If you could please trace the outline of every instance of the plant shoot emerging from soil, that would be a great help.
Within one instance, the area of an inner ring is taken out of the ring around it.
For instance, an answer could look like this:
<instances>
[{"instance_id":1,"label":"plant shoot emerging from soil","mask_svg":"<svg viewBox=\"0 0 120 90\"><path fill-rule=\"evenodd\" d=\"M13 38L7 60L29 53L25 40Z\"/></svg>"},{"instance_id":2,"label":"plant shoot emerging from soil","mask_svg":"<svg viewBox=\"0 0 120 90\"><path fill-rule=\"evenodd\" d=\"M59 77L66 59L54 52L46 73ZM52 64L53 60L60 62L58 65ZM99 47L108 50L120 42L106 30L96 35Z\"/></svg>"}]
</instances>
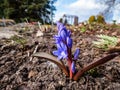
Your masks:
<instances>
[{"instance_id":1,"label":"plant shoot emerging from soil","mask_svg":"<svg viewBox=\"0 0 120 90\"><path fill-rule=\"evenodd\" d=\"M58 57L58 60L65 59L67 60L70 73L70 77L72 80L73 75L75 72L75 62L78 58L78 56L80 52L79 48L78 50L77 48L74 54L74 58L72 58L72 51L71 53L72 45L71 32L68 30L66 28L62 23L58 22L57 23L58 31L58 35L55 35L54 37L56 41L57 49L56 51L52 51L54 52L52 53Z\"/></svg>"},{"instance_id":2,"label":"plant shoot emerging from soil","mask_svg":"<svg viewBox=\"0 0 120 90\"><path fill-rule=\"evenodd\" d=\"M92 62L82 68L76 70L75 65L79 55L80 51L81 50L77 49L76 50L73 56L75 57L72 57L72 44L73 42L71 36L71 32L68 30L66 28L62 23L58 22L57 21L58 34L56 35L54 35L55 43L57 47L57 50L53 51L53 53L55 56L42 52L40 52L33 54L34 57L38 57L43 58L56 64L62 71L65 75L71 77L69 78L77 81L84 73L89 71L90 70L94 69L94 68L111 60L117 56L119 56L120 54L120 50L116 50L115 52L109 54L102 58ZM66 59L67 61L67 66L65 66L65 65L62 60L62 59ZM57 57L57 58L55 57L56 55Z\"/></svg>"}]
</instances>

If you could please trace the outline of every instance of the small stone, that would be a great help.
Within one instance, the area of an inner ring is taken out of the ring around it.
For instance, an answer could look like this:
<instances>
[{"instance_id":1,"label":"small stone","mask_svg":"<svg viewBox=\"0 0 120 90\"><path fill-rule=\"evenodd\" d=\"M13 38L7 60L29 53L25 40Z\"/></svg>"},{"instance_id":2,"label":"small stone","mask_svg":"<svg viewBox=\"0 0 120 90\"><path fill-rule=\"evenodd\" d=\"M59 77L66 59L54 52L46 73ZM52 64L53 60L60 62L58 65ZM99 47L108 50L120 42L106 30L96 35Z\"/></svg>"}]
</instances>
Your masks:
<instances>
[{"instance_id":1,"label":"small stone","mask_svg":"<svg viewBox=\"0 0 120 90\"><path fill-rule=\"evenodd\" d=\"M36 36L37 37L43 36L43 32L42 32L39 30L38 29Z\"/></svg>"},{"instance_id":2,"label":"small stone","mask_svg":"<svg viewBox=\"0 0 120 90\"><path fill-rule=\"evenodd\" d=\"M81 85L85 83L86 81L84 77L81 77L80 79L80 83Z\"/></svg>"},{"instance_id":3,"label":"small stone","mask_svg":"<svg viewBox=\"0 0 120 90\"><path fill-rule=\"evenodd\" d=\"M37 73L37 71L35 71L31 70L29 73L28 78L30 78L36 75Z\"/></svg>"},{"instance_id":4,"label":"small stone","mask_svg":"<svg viewBox=\"0 0 120 90\"><path fill-rule=\"evenodd\" d=\"M63 81L59 81L58 83L63 86L64 84L64 82Z\"/></svg>"},{"instance_id":5,"label":"small stone","mask_svg":"<svg viewBox=\"0 0 120 90\"><path fill-rule=\"evenodd\" d=\"M110 71L112 68L113 67L107 66L106 69L108 71Z\"/></svg>"}]
</instances>

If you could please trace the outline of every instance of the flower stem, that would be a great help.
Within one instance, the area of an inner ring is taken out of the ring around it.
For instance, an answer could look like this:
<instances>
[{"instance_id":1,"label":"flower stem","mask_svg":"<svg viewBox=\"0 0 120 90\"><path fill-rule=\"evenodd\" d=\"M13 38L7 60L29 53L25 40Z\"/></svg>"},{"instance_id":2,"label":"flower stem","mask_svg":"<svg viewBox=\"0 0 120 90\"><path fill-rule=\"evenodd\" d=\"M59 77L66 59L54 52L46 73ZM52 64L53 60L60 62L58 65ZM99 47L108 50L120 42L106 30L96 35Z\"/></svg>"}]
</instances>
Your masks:
<instances>
[{"instance_id":1,"label":"flower stem","mask_svg":"<svg viewBox=\"0 0 120 90\"><path fill-rule=\"evenodd\" d=\"M70 79L72 79L73 75L71 68L72 61L71 63L71 61L68 57L68 63L69 69Z\"/></svg>"},{"instance_id":2,"label":"flower stem","mask_svg":"<svg viewBox=\"0 0 120 90\"><path fill-rule=\"evenodd\" d=\"M73 78L72 68L71 70L72 58L71 49L68 49L68 63L70 76L70 80L71 79Z\"/></svg>"}]
</instances>

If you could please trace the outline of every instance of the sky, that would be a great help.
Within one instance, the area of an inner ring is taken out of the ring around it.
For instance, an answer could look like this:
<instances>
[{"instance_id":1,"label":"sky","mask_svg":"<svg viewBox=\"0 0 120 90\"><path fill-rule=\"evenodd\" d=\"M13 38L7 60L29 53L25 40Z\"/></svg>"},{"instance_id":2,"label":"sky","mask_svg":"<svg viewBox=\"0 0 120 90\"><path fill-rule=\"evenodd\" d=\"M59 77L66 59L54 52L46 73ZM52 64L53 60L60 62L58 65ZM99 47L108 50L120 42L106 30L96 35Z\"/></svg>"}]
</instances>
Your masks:
<instances>
[{"instance_id":1,"label":"sky","mask_svg":"<svg viewBox=\"0 0 120 90\"><path fill-rule=\"evenodd\" d=\"M96 15L103 11L106 7L107 9L107 6L103 4L101 4L97 2L95 1L97 0L57 0L57 2L53 5L55 5L57 10L56 9L55 14L54 21L55 21L59 20L63 15L64 14L73 15L77 15L79 18L79 22L85 21L89 19L88 18L92 15ZM118 13L119 15L118 10L115 10L114 12L113 19L119 20L117 21L120 22L120 16L119 18Z\"/></svg>"}]
</instances>

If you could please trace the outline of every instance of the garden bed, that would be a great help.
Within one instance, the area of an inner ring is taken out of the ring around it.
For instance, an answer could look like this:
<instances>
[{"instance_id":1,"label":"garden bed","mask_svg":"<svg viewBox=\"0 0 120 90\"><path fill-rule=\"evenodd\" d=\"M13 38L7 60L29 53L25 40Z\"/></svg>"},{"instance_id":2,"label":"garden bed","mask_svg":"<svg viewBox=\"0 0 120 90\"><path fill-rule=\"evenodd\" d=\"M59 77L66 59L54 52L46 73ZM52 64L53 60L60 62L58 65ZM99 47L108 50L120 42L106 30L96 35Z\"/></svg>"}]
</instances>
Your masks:
<instances>
[{"instance_id":1,"label":"garden bed","mask_svg":"<svg viewBox=\"0 0 120 90\"><path fill-rule=\"evenodd\" d=\"M69 77L66 77L64 73L62 73L60 69L54 64L45 60L40 58L32 57L33 52L46 52L50 54L51 54L52 51L56 49L56 45L54 43L53 35L57 33L56 30L51 30L51 32L44 32L44 35L41 37L36 37L36 33L33 28L33 31L26 31L22 32L22 36L26 39L27 42L23 44L19 43L11 43L11 39L5 39L5 38L0 40L0 90L119 90L120 86L120 58L119 56L108 62L87 72L81 77L80 77L78 81L74 81L69 79ZM96 39L96 35L100 34L113 35L119 37L120 33L119 29L114 29L114 28L110 30L103 30L102 31L100 27L99 26L97 30L89 30L83 33L77 30L78 31L72 31L73 45L73 49L71 50L75 51L75 48L80 48L80 54L76 64L76 68L79 69L83 67L91 62L99 59L109 54L105 51L101 49L99 49L93 46L92 41ZM108 28L109 29L109 25Z\"/></svg>"}]
</instances>

